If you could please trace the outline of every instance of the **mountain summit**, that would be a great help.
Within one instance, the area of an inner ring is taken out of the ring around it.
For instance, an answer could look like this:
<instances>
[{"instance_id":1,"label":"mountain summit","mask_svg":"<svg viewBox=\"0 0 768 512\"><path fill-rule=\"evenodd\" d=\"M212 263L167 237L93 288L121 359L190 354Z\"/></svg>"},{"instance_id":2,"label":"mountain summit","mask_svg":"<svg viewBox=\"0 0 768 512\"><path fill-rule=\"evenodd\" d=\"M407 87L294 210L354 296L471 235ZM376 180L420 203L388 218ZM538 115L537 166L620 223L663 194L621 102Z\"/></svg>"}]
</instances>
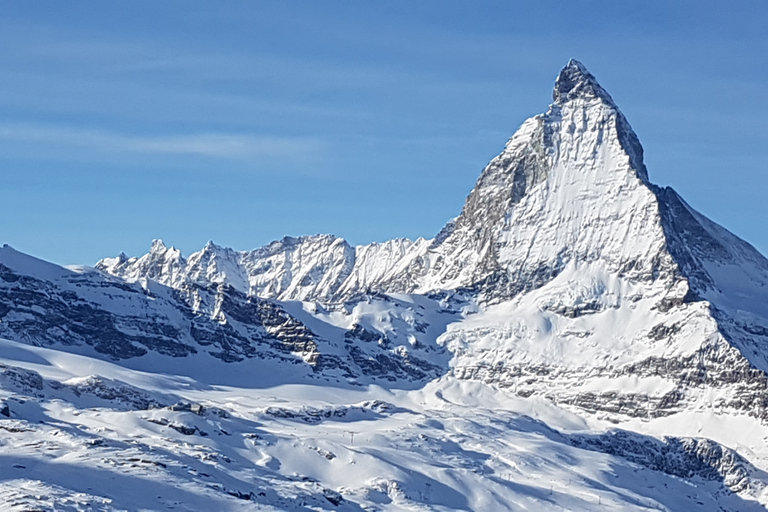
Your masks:
<instances>
[{"instance_id":1,"label":"mountain summit","mask_svg":"<svg viewBox=\"0 0 768 512\"><path fill-rule=\"evenodd\" d=\"M572 58L568 63L561 71L556 80L553 92L553 101L557 104L561 105L570 100L577 98L599 98L611 105L615 105L609 94L599 85L596 79L586 68L582 63Z\"/></svg>"}]
</instances>

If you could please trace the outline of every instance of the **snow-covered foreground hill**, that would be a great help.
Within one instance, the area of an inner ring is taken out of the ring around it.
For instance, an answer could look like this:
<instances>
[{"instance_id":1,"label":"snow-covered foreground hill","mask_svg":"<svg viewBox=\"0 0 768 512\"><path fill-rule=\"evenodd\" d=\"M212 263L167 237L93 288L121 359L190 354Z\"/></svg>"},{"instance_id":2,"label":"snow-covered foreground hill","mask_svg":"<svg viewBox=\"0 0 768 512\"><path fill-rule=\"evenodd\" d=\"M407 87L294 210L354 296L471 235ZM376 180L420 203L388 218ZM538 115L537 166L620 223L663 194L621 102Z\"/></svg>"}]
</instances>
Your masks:
<instances>
[{"instance_id":1,"label":"snow-covered foreground hill","mask_svg":"<svg viewBox=\"0 0 768 512\"><path fill-rule=\"evenodd\" d=\"M97 359L0 340L0 380L4 410L0 426L0 500L3 510L595 510L761 510L753 498L761 494L767 474L734 452L698 438L656 438L623 430L606 430L604 425L578 417L539 397L517 398L484 384L444 377L413 391L395 391L376 386L331 386L310 382L271 386L269 376L253 373L247 386L220 385L227 363L213 363L186 376L133 370Z\"/></svg>"},{"instance_id":2,"label":"snow-covered foreground hill","mask_svg":"<svg viewBox=\"0 0 768 512\"><path fill-rule=\"evenodd\" d=\"M572 60L559 74L549 110L526 121L480 175L461 212L434 239L398 240L356 247L330 235L283 239L252 251L237 251L211 244L188 257L156 240L146 256L106 258L93 267L58 267L5 246L0 249L0 339L0 461L2 496L10 509L109 509L448 510L753 510L768 505L768 261L751 246L690 208L673 190L651 184L638 138L608 93L580 63Z\"/></svg>"}]
</instances>

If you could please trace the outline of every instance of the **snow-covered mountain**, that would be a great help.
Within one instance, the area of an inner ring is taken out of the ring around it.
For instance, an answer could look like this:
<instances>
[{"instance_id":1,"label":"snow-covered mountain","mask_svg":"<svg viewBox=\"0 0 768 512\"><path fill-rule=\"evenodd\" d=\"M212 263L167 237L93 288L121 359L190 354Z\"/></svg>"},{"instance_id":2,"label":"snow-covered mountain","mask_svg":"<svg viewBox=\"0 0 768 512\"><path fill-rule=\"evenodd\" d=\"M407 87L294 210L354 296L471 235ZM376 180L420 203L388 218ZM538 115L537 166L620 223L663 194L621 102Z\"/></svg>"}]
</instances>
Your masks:
<instances>
[{"instance_id":1,"label":"snow-covered mountain","mask_svg":"<svg viewBox=\"0 0 768 512\"><path fill-rule=\"evenodd\" d=\"M717 404L764 417L767 397L761 375L751 371L768 369L768 261L751 246L691 209L673 190L650 184L639 140L610 96L581 64L572 60L558 76L549 110L524 122L500 154L483 171L460 214L432 240L400 240L351 248L344 240L328 236L287 238L251 252L237 252L210 244L187 260L157 240L142 258L104 259L96 267L127 280L149 278L179 290L190 284L210 288L223 282L248 295L267 299L313 301L329 307L367 293L401 293L450 298L456 310L476 313L450 325L439 341L453 353L453 373L516 387L531 379L553 380L546 391L585 409L614 411L620 402L625 414L647 414L651 402L654 414L668 414L696 401L714 385L719 391ZM653 394L620 384L624 374L654 380ZM605 386L606 377L618 388ZM537 386L523 392L542 392ZM744 379L731 377L736 370Z\"/></svg>"},{"instance_id":2,"label":"snow-covered mountain","mask_svg":"<svg viewBox=\"0 0 768 512\"><path fill-rule=\"evenodd\" d=\"M355 247L330 235L283 239L252 251L236 251L210 243L187 258L158 240L145 256L106 258L93 268L60 268L4 247L0 251L0 336L40 349L4 341L0 376L14 430L28 428L29 421L72 421L71 416L92 402L132 425L98 437L123 448L133 434L152 440L136 457L159 463L175 492L186 486L179 472L194 450L170 454L183 437L216 431L237 437L204 440L214 459L216 485L194 475L187 484L204 495L233 490L249 506L296 508L475 510L567 508L589 510L603 504L626 509L749 509L767 503L768 371L768 261L750 245L689 207L672 189L656 187L649 180L639 140L609 94L579 62L571 60L558 76L549 110L526 121L480 175L461 212L434 239L398 240ZM171 408L176 402L201 403L218 414L204 416ZM90 437L103 422L88 412L84 419ZM28 436L47 440L53 433L36 426ZM94 456L84 446L77 450L87 462ZM324 456L324 461L310 459L305 448ZM82 428L68 442L85 442ZM149 456L162 445L168 458ZM272 488L262 496L245 488ZM398 434L376 437L378 428ZM355 432L368 438L354 445Z\"/></svg>"}]
</instances>

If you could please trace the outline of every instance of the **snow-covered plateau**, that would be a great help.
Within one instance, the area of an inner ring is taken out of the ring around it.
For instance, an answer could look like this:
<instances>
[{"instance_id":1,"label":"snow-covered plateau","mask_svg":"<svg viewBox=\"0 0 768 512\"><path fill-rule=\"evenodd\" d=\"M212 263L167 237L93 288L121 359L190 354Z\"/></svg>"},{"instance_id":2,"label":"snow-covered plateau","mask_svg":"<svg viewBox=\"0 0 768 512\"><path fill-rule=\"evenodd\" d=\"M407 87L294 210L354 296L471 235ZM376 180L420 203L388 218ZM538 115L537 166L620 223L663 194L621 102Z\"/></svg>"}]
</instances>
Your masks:
<instances>
[{"instance_id":1,"label":"snow-covered plateau","mask_svg":"<svg viewBox=\"0 0 768 512\"><path fill-rule=\"evenodd\" d=\"M3 246L0 253L0 502L2 510L697 510L765 510L768 493L768 261L750 245L690 208L673 190L650 183L639 140L610 96L580 62L571 60L556 79L553 102L546 113L527 119L481 174L462 211L432 239L397 240L355 247L330 234L280 240L247 253L210 244L188 257L157 239L146 256L106 258L91 267L59 267Z\"/></svg>"}]
</instances>

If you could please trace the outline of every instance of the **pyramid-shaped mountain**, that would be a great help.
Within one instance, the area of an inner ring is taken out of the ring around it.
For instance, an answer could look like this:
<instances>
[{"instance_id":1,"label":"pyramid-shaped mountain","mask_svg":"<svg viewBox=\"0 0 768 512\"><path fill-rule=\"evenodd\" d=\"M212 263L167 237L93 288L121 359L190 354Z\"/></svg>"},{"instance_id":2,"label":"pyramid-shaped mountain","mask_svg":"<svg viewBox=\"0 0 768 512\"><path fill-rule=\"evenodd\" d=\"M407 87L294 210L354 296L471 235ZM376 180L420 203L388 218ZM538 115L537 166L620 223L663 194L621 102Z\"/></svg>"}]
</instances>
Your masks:
<instances>
[{"instance_id":1,"label":"pyramid-shaped mountain","mask_svg":"<svg viewBox=\"0 0 768 512\"><path fill-rule=\"evenodd\" d=\"M85 270L35 274L33 263L18 264L21 256L10 248L3 249L3 268L8 277L2 335L35 343L89 347L117 359L156 352L177 358L206 352L226 362L252 358L299 359L314 373L347 377L419 380L450 372L458 376L498 383L522 394L542 393L584 409L622 415L668 415L696 405L713 388L720 389L716 406L762 417L768 416L765 373L768 369L768 261L752 247L692 209L673 190L650 183L639 140L610 96L582 64L572 59L556 78L552 103L546 113L527 119L480 175L461 212L434 239L398 240L355 247L330 235L284 239L244 253L210 243L188 258L157 240L142 258L119 257L100 261L95 272ZM41 295L48 306L38 316L29 289L59 291ZM110 290L95 300L80 293L85 285ZM154 298L150 305L123 307L135 295ZM621 379L630 375L644 380L639 389L628 388ZM152 310L152 323L142 315Z\"/></svg>"}]
</instances>

